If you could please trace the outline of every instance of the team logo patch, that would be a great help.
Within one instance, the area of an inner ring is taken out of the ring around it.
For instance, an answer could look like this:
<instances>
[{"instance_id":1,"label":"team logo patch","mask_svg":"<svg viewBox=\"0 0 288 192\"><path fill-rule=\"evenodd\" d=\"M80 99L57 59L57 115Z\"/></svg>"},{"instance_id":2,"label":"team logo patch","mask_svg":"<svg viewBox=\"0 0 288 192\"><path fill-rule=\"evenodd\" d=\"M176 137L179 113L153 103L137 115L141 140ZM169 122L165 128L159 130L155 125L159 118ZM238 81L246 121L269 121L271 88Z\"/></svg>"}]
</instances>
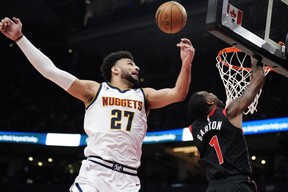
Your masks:
<instances>
[{"instance_id":1,"label":"team logo patch","mask_svg":"<svg viewBox=\"0 0 288 192\"><path fill-rule=\"evenodd\" d=\"M113 170L115 171L122 172L123 170L123 166L120 164L117 163L113 164Z\"/></svg>"}]
</instances>

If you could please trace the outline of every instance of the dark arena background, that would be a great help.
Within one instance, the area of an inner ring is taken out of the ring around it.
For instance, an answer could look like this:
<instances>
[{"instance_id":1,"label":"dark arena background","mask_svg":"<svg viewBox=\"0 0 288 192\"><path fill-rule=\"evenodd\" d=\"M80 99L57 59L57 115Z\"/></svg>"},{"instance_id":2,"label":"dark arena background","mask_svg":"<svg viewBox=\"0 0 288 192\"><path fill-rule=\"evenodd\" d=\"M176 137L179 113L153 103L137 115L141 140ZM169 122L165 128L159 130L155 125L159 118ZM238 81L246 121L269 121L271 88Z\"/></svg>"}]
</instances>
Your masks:
<instances>
[{"instance_id":1,"label":"dark arena background","mask_svg":"<svg viewBox=\"0 0 288 192\"><path fill-rule=\"evenodd\" d=\"M82 79L89 79L103 82L99 68L104 56L113 51L128 50L134 55L136 64L141 68L141 86L156 88L171 87L175 83L181 63L179 50L176 46L182 36L189 38L196 50L192 71L192 81L188 96L184 102L173 104L165 108L151 111L148 122L148 133L143 145L143 155L139 175L142 185L141 192L180 191L189 191L204 192L207 186L205 173L198 164L193 141L186 132L191 120L187 115L188 98L194 91L205 90L215 93L222 101L226 99L224 87L215 64L218 51L229 45L207 32L205 28L205 24L208 0L184 0L178 1L186 8L188 16L187 23L183 30L175 34L166 34L160 31L155 22L155 12L163 0L10 0L0 2L0 17L19 17L23 24L23 33L43 52L52 59L56 66L69 72ZM85 145L85 134L83 130L84 105L57 86L40 75L31 65L14 42L6 38L1 33L0 40L0 146L0 183L2 192L52 192L68 191L78 173ZM288 170L288 131L287 111L288 107L287 78L273 72L269 72L257 108L257 112L244 116L244 122L255 127L246 137L254 169L253 179L257 182L260 192L287 192ZM75 145L69 146L75 137L79 141ZM63 141L54 143L55 139Z\"/></svg>"}]
</instances>

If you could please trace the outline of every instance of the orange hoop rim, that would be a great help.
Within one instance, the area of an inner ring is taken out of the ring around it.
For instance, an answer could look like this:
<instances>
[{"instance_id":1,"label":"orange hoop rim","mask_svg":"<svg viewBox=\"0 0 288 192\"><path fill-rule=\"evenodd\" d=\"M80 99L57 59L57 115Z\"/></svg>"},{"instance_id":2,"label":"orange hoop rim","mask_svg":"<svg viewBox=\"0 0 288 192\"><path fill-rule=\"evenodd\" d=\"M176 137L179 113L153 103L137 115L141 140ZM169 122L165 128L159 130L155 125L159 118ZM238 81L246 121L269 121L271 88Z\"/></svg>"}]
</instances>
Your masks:
<instances>
[{"instance_id":1,"label":"orange hoop rim","mask_svg":"<svg viewBox=\"0 0 288 192\"><path fill-rule=\"evenodd\" d=\"M241 50L235 47L228 47L226 48L225 48L219 51L217 57L220 60L218 61L224 64L224 65L228 67L230 66L234 69L237 70L241 70L250 71L253 69L250 67L243 67L237 66L227 62L226 61L222 59L221 55L224 53L231 53L242 52ZM273 69L267 66L264 66L264 71L266 71L273 70Z\"/></svg>"}]
</instances>

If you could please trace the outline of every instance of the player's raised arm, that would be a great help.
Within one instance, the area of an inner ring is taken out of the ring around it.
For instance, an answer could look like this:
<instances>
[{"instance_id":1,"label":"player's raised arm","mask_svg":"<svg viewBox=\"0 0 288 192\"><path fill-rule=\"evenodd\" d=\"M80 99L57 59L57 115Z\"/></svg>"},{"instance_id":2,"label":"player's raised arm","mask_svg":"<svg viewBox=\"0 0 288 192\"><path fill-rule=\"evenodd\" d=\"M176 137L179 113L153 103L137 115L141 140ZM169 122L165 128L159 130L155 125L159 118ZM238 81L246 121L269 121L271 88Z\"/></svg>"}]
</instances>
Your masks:
<instances>
[{"instance_id":1,"label":"player's raised arm","mask_svg":"<svg viewBox=\"0 0 288 192\"><path fill-rule=\"evenodd\" d=\"M176 44L180 49L180 55L182 62L182 66L176 82L174 87L172 88L166 88L158 90L157 90L150 88L144 88L144 91L149 104L150 109L156 108L160 108L168 105L173 103L183 101L186 97L188 93L191 80L191 70L193 58L194 58L195 50L192 45L189 39L185 38L182 38L180 43Z\"/></svg>"},{"instance_id":2,"label":"player's raised arm","mask_svg":"<svg viewBox=\"0 0 288 192\"><path fill-rule=\"evenodd\" d=\"M262 64L260 65L259 66L259 61L251 57L251 64L252 68L251 79L249 84L241 96L240 96L227 107L227 116L231 123L238 127L241 127L241 124L238 123L241 122L238 119L242 118L243 111L252 103L255 98L257 93L261 90L264 84L265 80L265 76Z\"/></svg>"},{"instance_id":3,"label":"player's raised arm","mask_svg":"<svg viewBox=\"0 0 288 192\"><path fill-rule=\"evenodd\" d=\"M36 70L42 74L46 78L52 81L73 96L81 100L86 104L90 102L94 96L99 86L99 84L95 82L91 81L85 81L77 79L76 77L56 67L51 60L32 44L22 33L22 24L19 18L11 18L6 17L0 21L0 31L7 37L12 40L16 42L19 47Z\"/></svg>"}]
</instances>

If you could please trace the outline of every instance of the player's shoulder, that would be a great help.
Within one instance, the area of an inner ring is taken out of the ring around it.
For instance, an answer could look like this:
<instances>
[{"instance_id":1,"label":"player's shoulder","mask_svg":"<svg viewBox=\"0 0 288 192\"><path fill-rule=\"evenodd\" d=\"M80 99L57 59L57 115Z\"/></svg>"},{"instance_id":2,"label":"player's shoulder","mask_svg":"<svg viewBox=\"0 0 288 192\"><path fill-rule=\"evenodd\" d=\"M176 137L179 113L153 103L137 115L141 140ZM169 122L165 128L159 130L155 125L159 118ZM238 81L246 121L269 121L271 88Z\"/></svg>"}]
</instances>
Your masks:
<instances>
[{"instance_id":1,"label":"player's shoulder","mask_svg":"<svg viewBox=\"0 0 288 192\"><path fill-rule=\"evenodd\" d=\"M150 87L143 87L145 88L141 88L143 92L145 99L145 100L149 102L149 99L150 97L156 90Z\"/></svg>"},{"instance_id":2,"label":"player's shoulder","mask_svg":"<svg viewBox=\"0 0 288 192\"><path fill-rule=\"evenodd\" d=\"M143 91L146 97L147 94L147 96L152 93L156 91L154 88L148 87L144 87L146 88L141 88Z\"/></svg>"}]
</instances>

